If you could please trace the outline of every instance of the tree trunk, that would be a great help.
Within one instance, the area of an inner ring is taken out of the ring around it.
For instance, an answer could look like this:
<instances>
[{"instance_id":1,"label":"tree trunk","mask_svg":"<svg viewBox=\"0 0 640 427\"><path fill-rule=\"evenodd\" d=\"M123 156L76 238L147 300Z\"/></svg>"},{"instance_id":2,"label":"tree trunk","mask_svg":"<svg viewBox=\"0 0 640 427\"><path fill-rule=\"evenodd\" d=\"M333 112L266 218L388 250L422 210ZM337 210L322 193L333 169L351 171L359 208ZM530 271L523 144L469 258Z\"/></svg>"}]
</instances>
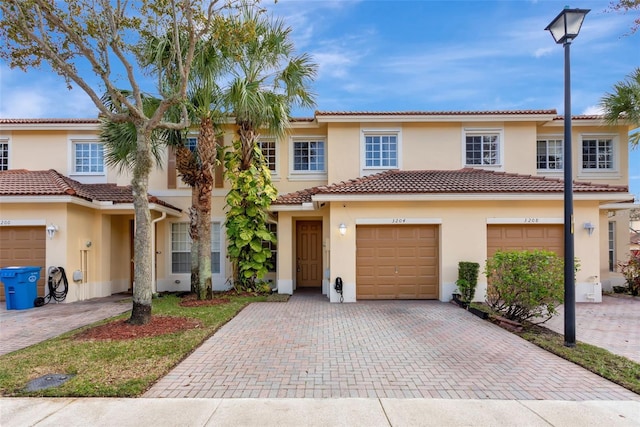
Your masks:
<instances>
[{"instance_id":1,"label":"tree trunk","mask_svg":"<svg viewBox=\"0 0 640 427\"><path fill-rule=\"evenodd\" d=\"M197 203L198 215L198 231L201 238L199 242L199 282L200 280L198 299L212 299L211 246L211 196L213 187L214 169L217 156L216 144L213 123L209 117L201 119L200 132L197 149L200 162L199 187L199 195Z\"/></svg>"},{"instance_id":2,"label":"tree trunk","mask_svg":"<svg viewBox=\"0 0 640 427\"><path fill-rule=\"evenodd\" d=\"M258 135L250 125L244 123L240 123L238 131L239 135L242 146L242 150L240 170L248 170L253 163L253 151L258 138Z\"/></svg>"},{"instance_id":3,"label":"tree trunk","mask_svg":"<svg viewBox=\"0 0 640 427\"><path fill-rule=\"evenodd\" d=\"M141 325L149 323L151 319L152 290L153 288L151 271L152 267L152 259L151 218L148 199L148 178L151 170L152 160L150 145L150 133L145 126L137 125L136 160L134 164L132 182L133 201L135 214L134 265L134 277L133 304L131 316L127 323Z\"/></svg>"},{"instance_id":4,"label":"tree trunk","mask_svg":"<svg viewBox=\"0 0 640 427\"><path fill-rule=\"evenodd\" d=\"M199 279L199 243L200 239L198 229L198 221L199 215L197 207L199 187L196 183L192 188L192 205L189 210L190 220L190 230L189 230L191 241L191 292L199 295L200 280Z\"/></svg>"}]
</instances>

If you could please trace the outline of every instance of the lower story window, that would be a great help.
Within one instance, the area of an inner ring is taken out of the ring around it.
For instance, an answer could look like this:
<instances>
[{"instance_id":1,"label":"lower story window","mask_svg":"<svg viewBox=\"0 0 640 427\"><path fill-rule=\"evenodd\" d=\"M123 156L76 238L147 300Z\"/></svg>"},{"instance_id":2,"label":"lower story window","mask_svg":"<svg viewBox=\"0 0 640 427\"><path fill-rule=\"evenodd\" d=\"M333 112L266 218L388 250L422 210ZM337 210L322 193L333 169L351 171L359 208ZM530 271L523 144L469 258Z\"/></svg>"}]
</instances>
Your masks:
<instances>
[{"instance_id":1,"label":"lower story window","mask_svg":"<svg viewBox=\"0 0 640 427\"><path fill-rule=\"evenodd\" d=\"M271 252L271 258L268 259L268 262L271 264L268 270L270 272L275 272L277 263L277 243L265 241L263 241L263 247L268 248ZM277 224L271 223L266 223L267 228L272 235L277 236Z\"/></svg>"},{"instance_id":2,"label":"lower story window","mask_svg":"<svg viewBox=\"0 0 640 427\"><path fill-rule=\"evenodd\" d=\"M612 221L608 223L608 249L609 271L616 271L615 243L615 222Z\"/></svg>"},{"instance_id":3,"label":"lower story window","mask_svg":"<svg viewBox=\"0 0 640 427\"><path fill-rule=\"evenodd\" d=\"M172 267L172 273L176 274L185 273L191 273L191 247L192 241L189 234L189 223L173 223L171 233ZM220 222L211 222L211 270L212 274L219 274L221 271L221 226Z\"/></svg>"}]
</instances>

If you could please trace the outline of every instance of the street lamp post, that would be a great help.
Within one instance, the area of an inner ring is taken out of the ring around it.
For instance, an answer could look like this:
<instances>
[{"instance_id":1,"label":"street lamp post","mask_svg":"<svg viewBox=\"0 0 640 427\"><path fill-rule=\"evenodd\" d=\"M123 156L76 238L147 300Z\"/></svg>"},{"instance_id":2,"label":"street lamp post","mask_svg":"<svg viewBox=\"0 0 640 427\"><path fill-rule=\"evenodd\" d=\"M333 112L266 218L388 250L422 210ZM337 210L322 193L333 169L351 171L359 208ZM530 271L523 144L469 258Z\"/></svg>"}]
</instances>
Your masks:
<instances>
[{"instance_id":1,"label":"street lamp post","mask_svg":"<svg viewBox=\"0 0 640 427\"><path fill-rule=\"evenodd\" d=\"M544 29L550 32L556 43L564 45L564 83L565 87L564 94L564 153L563 157L564 177L564 344L568 347L575 347L576 340L575 313L575 280L574 239L573 196L572 179L571 104L570 63L570 44L578 35L585 17L590 10L586 9L571 9L567 7Z\"/></svg>"}]
</instances>

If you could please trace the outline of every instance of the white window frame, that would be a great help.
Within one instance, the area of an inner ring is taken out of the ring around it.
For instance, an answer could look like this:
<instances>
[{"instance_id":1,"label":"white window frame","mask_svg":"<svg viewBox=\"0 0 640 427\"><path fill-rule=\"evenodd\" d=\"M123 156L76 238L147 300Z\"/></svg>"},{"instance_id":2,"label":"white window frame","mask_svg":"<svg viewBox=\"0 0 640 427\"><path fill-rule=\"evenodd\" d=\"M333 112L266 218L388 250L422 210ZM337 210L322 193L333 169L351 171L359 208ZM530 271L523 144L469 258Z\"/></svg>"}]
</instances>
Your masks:
<instances>
[{"instance_id":1,"label":"white window frame","mask_svg":"<svg viewBox=\"0 0 640 427\"><path fill-rule=\"evenodd\" d=\"M584 133L580 135L578 150L578 163L579 161L578 175L583 177L588 176L591 178L597 177L605 179L615 179L620 178L619 157L618 135L612 134L590 133ZM612 151L611 168L585 168L584 165L583 156L584 142L588 140L610 140Z\"/></svg>"},{"instance_id":2,"label":"white window frame","mask_svg":"<svg viewBox=\"0 0 640 427\"><path fill-rule=\"evenodd\" d=\"M273 268L268 270L269 273L277 273L277 265L278 247L278 243L263 241L262 243L264 248L268 248L273 256L267 260L272 263ZM277 236L277 232L278 224L274 222L270 222L266 224L269 231Z\"/></svg>"},{"instance_id":3,"label":"white window frame","mask_svg":"<svg viewBox=\"0 0 640 427\"><path fill-rule=\"evenodd\" d=\"M552 174L556 173L559 174L563 173L564 169L565 154L564 153L564 139L562 135L539 135L536 139L535 158L536 168L539 173ZM545 142L546 150L545 154L546 158L547 166L549 163L549 143L552 142L556 143L556 142L560 143L561 154L561 158L562 168L539 168L538 165L538 144L541 142Z\"/></svg>"},{"instance_id":4,"label":"white window frame","mask_svg":"<svg viewBox=\"0 0 640 427\"><path fill-rule=\"evenodd\" d=\"M11 144L9 138L0 137L0 145L5 145L7 146L6 159L6 168L2 168L4 167L0 161L0 171L7 170L11 169L11 163L10 159L11 155L10 156L11 150ZM1 161L4 157L0 155L0 159ZM1 155L1 150L0 153Z\"/></svg>"},{"instance_id":5,"label":"white window frame","mask_svg":"<svg viewBox=\"0 0 640 427\"><path fill-rule=\"evenodd\" d=\"M609 271L613 272L617 271L616 248L616 221L608 221L608 255Z\"/></svg>"},{"instance_id":6,"label":"white window frame","mask_svg":"<svg viewBox=\"0 0 640 427\"><path fill-rule=\"evenodd\" d=\"M298 136L290 138L289 159L289 174L288 179L293 181L298 180L323 180L327 178L327 168L328 148L326 136L305 135L307 136ZM299 143L301 142L322 142L323 144L324 159L323 160L324 170L294 170L295 158L295 143Z\"/></svg>"},{"instance_id":7,"label":"white window frame","mask_svg":"<svg viewBox=\"0 0 640 427\"><path fill-rule=\"evenodd\" d=\"M104 153L104 144L96 137L92 135L82 134L68 135L68 175L74 179L85 184L106 183L107 181L107 166ZM103 161L102 172L76 172L76 144L103 144Z\"/></svg>"},{"instance_id":8,"label":"white window frame","mask_svg":"<svg viewBox=\"0 0 640 427\"><path fill-rule=\"evenodd\" d=\"M197 149L197 144L199 137L199 135L195 133L189 133L184 139L184 146L192 152ZM177 189L190 189L191 187L187 184L184 181L176 168L175 172L177 177ZM190 145L190 140L195 140L195 144L192 149Z\"/></svg>"},{"instance_id":9,"label":"white window frame","mask_svg":"<svg viewBox=\"0 0 640 427\"><path fill-rule=\"evenodd\" d=\"M504 167L504 148L505 144L504 137L504 128L470 128L463 128L462 133L462 163L463 167L486 169L493 170L502 170ZM491 135L497 135L497 144L498 146L496 152L498 158L495 164L467 164L467 149L466 140L467 136L489 136Z\"/></svg>"},{"instance_id":10,"label":"white window frame","mask_svg":"<svg viewBox=\"0 0 640 427\"><path fill-rule=\"evenodd\" d=\"M224 218L212 218L211 223L211 243L212 253L219 252L219 257L220 271L214 272L212 267L212 280L218 282L225 280L225 243ZM172 276L190 276L190 257L188 271L174 271L174 267L173 256L174 252L173 245L174 241L173 228L175 224L182 224L186 229L186 234L187 240L183 242L186 246L185 251L178 251L181 253L190 253L191 249L191 239L189 235L190 222L186 221L175 221L169 223L169 231L168 229L169 238L167 243L168 263L168 268ZM218 237L218 247L216 248L214 244L214 239L216 232ZM218 248L218 251L213 250Z\"/></svg>"},{"instance_id":11,"label":"white window frame","mask_svg":"<svg viewBox=\"0 0 640 427\"><path fill-rule=\"evenodd\" d=\"M272 179L277 180L279 176L279 157L280 159L279 150L279 145L277 139L272 137L261 137L258 141L258 146L262 151L264 157L264 149L262 144L273 144L274 156L273 169L274 170L270 169ZM265 161L267 158L265 155ZM269 165L269 162L266 164Z\"/></svg>"},{"instance_id":12,"label":"white window frame","mask_svg":"<svg viewBox=\"0 0 640 427\"><path fill-rule=\"evenodd\" d=\"M387 170L396 170L401 169L402 149L402 137L401 128L362 128L361 132L360 155L361 159L360 163L361 165L361 174L366 175ZM396 136L396 164L393 166L367 166L367 158L366 141L367 137L375 137L378 136Z\"/></svg>"}]
</instances>

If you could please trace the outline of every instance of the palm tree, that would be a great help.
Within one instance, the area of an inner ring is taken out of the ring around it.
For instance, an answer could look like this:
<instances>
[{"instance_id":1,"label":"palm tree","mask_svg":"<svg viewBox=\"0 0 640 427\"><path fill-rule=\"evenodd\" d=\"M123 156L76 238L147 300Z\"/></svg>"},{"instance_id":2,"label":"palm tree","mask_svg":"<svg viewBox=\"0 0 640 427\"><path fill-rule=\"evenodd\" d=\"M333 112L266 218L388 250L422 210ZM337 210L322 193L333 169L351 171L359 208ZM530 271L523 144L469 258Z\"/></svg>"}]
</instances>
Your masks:
<instances>
[{"instance_id":1,"label":"palm tree","mask_svg":"<svg viewBox=\"0 0 640 427\"><path fill-rule=\"evenodd\" d=\"M214 182L214 168L217 162L216 131L221 114L219 107L221 96L216 80L220 75L222 62L219 49L214 43L200 42L196 51L189 80L188 105L191 123L199 123L199 135L196 149L192 151L185 144L188 132L169 131L157 132L152 135L152 146L157 165L161 165L161 148L167 146L175 149L177 170L183 181L192 188L192 205L190 209L191 265L191 290L196 293L199 299L212 298L211 259L211 241L209 237L211 233L211 195ZM104 121L101 126L101 138L105 144L107 164L122 169L130 168L135 162L135 127ZM148 51L154 53L154 61L161 64L170 61L167 40L157 39L147 46ZM151 112L157 106L158 100L148 96L144 101ZM162 58L164 50L167 58Z\"/></svg>"},{"instance_id":2,"label":"palm tree","mask_svg":"<svg viewBox=\"0 0 640 427\"><path fill-rule=\"evenodd\" d=\"M270 173L257 146L260 132L265 130L275 137L284 136L289 126L291 109L296 106L305 107L314 107L314 96L307 87L315 76L317 67L306 53L294 57L294 46L290 37L291 29L280 20L272 20L260 9L245 4L238 16L231 19L230 42L222 45L228 49L223 55L233 60L230 70L231 80L224 94L225 104L235 118L238 139L234 144L234 153L228 153L226 173L233 186L227 197L228 210L226 223L229 242L229 255L233 260L237 281L244 285L250 284L266 270L262 267L270 255L261 250L261 240L275 240L266 227L266 210L276 194L270 182Z\"/></svg>"},{"instance_id":3,"label":"palm tree","mask_svg":"<svg viewBox=\"0 0 640 427\"><path fill-rule=\"evenodd\" d=\"M601 100L601 105L605 113L605 119L609 125L617 125L620 120L625 120L634 127L629 136L629 141L634 148L640 144L640 67L634 70L624 81L614 84L614 93L607 93Z\"/></svg>"}]
</instances>

